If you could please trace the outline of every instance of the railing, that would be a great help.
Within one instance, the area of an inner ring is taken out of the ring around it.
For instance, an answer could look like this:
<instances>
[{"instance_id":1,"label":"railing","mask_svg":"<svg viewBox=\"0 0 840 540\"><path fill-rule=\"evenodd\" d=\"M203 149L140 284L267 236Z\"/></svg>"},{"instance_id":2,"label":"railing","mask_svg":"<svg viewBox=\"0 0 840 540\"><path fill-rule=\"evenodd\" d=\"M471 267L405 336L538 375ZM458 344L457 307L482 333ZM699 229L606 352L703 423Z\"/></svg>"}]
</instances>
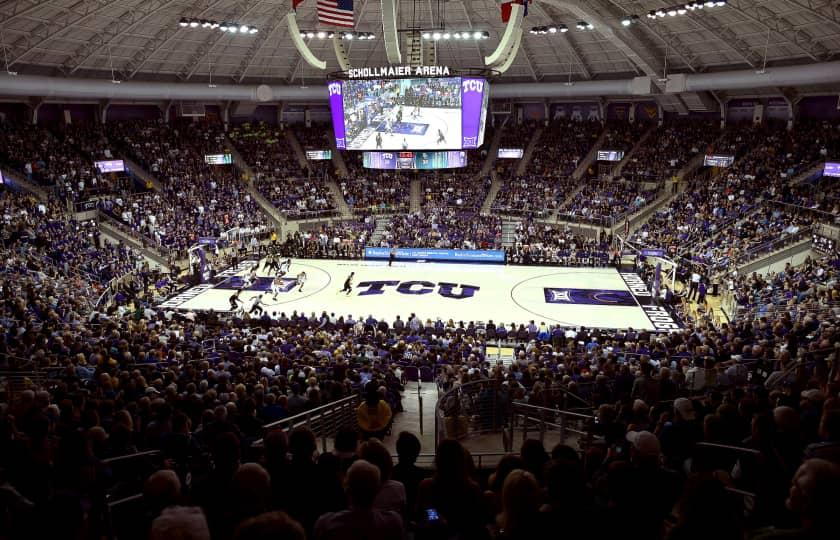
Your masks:
<instances>
[{"instance_id":1,"label":"railing","mask_svg":"<svg viewBox=\"0 0 840 540\"><path fill-rule=\"evenodd\" d=\"M566 444L574 436L577 440L579 446L588 439L589 434L586 428L595 419L592 415L554 409L521 403L513 403L509 434L505 439L508 443L507 450L512 452L518 429L521 433L521 439L523 443L529 438L529 433L538 433L540 442L545 444L547 435L553 432L556 436L553 444Z\"/></svg>"},{"instance_id":2,"label":"railing","mask_svg":"<svg viewBox=\"0 0 840 540\"><path fill-rule=\"evenodd\" d=\"M756 246L741 254L734 261L735 265L740 266L744 265L766 255L788 246L805 238L811 238L811 227L804 227L793 233L788 234L784 233L780 237Z\"/></svg>"},{"instance_id":3,"label":"railing","mask_svg":"<svg viewBox=\"0 0 840 540\"><path fill-rule=\"evenodd\" d=\"M278 430L289 432L298 427L304 426L309 428L322 443L322 452L328 452L328 439L334 437L340 429L345 428L357 429L356 411L360 403L360 395L354 394L347 397L307 411L263 426L264 434ZM254 442L254 446L261 446L264 440L260 439Z\"/></svg>"},{"instance_id":4,"label":"railing","mask_svg":"<svg viewBox=\"0 0 840 540\"><path fill-rule=\"evenodd\" d=\"M539 432L541 440L545 440L546 433L553 433L553 443L567 442L570 435L579 436L584 433L584 422L594 419L592 415L513 402L514 396L496 379L469 382L455 387L446 392L439 398L435 408L435 445L447 438L464 439L500 435L500 450L510 451L518 429L522 432L523 440L528 438L528 432L534 433ZM576 401L567 398L566 402L577 406L584 404L583 410L591 410L589 403L578 396Z\"/></svg>"}]
</instances>

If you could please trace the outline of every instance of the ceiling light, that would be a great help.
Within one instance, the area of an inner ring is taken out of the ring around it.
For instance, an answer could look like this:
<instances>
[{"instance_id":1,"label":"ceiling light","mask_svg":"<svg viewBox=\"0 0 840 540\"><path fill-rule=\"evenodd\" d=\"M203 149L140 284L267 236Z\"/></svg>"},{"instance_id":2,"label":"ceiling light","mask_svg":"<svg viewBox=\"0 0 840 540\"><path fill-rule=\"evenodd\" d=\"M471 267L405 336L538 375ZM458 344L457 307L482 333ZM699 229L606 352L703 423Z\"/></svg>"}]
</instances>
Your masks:
<instances>
[{"instance_id":1,"label":"ceiling light","mask_svg":"<svg viewBox=\"0 0 840 540\"><path fill-rule=\"evenodd\" d=\"M687 11L684 7L680 7L678 8L677 9L677 13L680 15L685 15Z\"/></svg>"},{"instance_id":2,"label":"ceiling light","mask_svg":"<svg viewBox=\"0 0 840 540\"><path fill-rule=\"evenodd\" d=\"M484 33L480 32L481 31L477 31L473 33L473 35L474 39L479 40L477 39L481 39L484 37Z\"/></svg>"},{"instance_id":3,"label":"ceiling light","mask_svg":"<svg viewBox=\"0 0 840 540\"><path fill-rule=\"evenodd\" d=\"M553 34L557 32L557 27L553 26L552 26L548 28L549 33L551 33Z\"/></svg>"},{"instance_id":4,"label":"ceiling light","mask_svg":"<svg viewBox=\"0 0 840 540\"><path fill-rule=\"evenodd\" d=\"M208 28L212 25L211 24L209 21L205 20L204 19L201 23L202 28Z\"/></svg>"},{"instance_id":5,"label":"ceiling light","mask_svg":"<svg viewBox=\"0 0 840 540\"><path fill-rule=\"evenodd\" d=\"M310 31L306 32L306 37L310 39L314 38L315 37L315 33L313 31Z\"/></svg>"},{"instance_id":6,"label":"ceiling light","mask_svg":"<svg viewBox=\"0 0 840 540\"><path fill-rule=\"evenodd\" d=\"M211 23L211 27L212 29L216 29L220 27L220 25L219 23L214 21L214 22Z\"/></svg>"},{"instance_id":7,"label":"ceiling light","mask_svg":"<svg viewBox=\"0 0 840 540\"><path fill-rule=\"evenodd\" d=\"M238 32L238 27L234 25L229 25L228 28L228 32L234 34Z\"/></svg>"},{"instance_id":8,"label":"ceiling light","mask_svg":"<svg viewBox=\"0 0 840 540\"><path fill-rule=\"evenodd\" d=\"M354 39L354 35L351 33L349 32L344 35L345 39L350 40Z\"/></svg>"},{"instance_id":9,"label":"ceiling light","mask_svg":"<svg viewBox=\"0 0 840 540\"><path fill-rule=\"evenodd\" d=\"M431 38L431 34L429 32L425 32L422 34L422 38L425 39L429 39Z\"/></svg>"},{"instance_id":10,"label":"ceiling light","mask_svg":"<svg viewBox=\"0 0 840 540\"><path fill-rule=\"evenodd\" d=\"M432 39L435 40L439 40L441 37L441 33L439 32L434 32L432 35Z\"/></svg>"},{"instance_id":11,"label":"ceiling light","mask_svg":"<svg viewBox=\"0 0 840 540\"><path fill-rule=\"evenodd\" d=\"M627 27L631 25L632 24L632 20L629 18L625 18L621 20L621 25Z\"/></svg>"},{"instance_id":12,"label":"ceiling light","mask_svg":"<svg viewBox=\"0 0 840 540\"><path fill-rule=\"evenodd\" d=\"M668 15L672 17L677 15L677 10L674 8L670 8L667 13Z\"/></svg>"},{"instance_id":13,"label":"ceiling light","mask_svg":"<svg viewBox=\"0 0 840 540\"><path fill-rule=\"evenodd\" d=\"M714 7L716 6L716 2L714 1L708 1L706 2L705 3L705 7Z\"/></svg>"},{"instance_id":14,"label":"ceiling light","mask_svg":"<svg viewBox=\"0 0 840 540\"><path fill-rule=\"evenodd\" d=\"M254 34L258 33L258 29L255 27L251 27L249 31L249 34Z\"/></svg>"},{"instance_id":15,"label":"ceiling light","mask_svg":"<svg viewBox=\"0 0 840 540\"><path fill-rule=\"evenodd\" d=\"M659 8L656 12L657 17L661 18L666 16L666 12L664 10L660 9Z\"/></svg>"},{"instance_id":16,"label":"ceiling light","mask_svg":"<svg viewBox=\"0 0 840 540\"><path fill-rule=\"evenodd\" d=\"M326 36L326 32L324 31L320 31L317 33L317 37L320 39L324 39Z\"/></svg>"},{"instance_id":17,"label":"ceiling light","mask_svg":"<svg viewBox=\"0 0 840 540\"><path fill-rule=\"evenodd\" d=\"M461 38L461 33L459 32L454 32L453 34L453 38L456 39L456 40Z\"/></svg>"},{"instance_id":18,"label":"ceiling light","mask_svg":"<svg viewBox=\"0 0 840 540\"><path fill-rule=\"evenodd\" d=\"M594 29L594 25L590 23L587 23L586 28L587 30L591 30Z\"/></svg>"},{"instance_id":19,"label":"ceiling light","mask_svg":"<svg viewBox=\"0 0 840 540\"><path fill-rule=\"evenodd\" d=\"M247 25L241 25L239 29L240 33L244 33L248 32L249 28Z\"/></svg>"},{"instance_id":20,"label":"ceiling light","mask_svg":"<svg viewBox=\"0 0 840 540\"><path fill-rule=\"evenodd\" d=\"M191 28L195 28L199 26L199 22L196 20L192 20L188 23Z\"/></svg>"},{"instance_id":21,"label":"ceiling light","mask_svg":"<svg viewBox=\"0 0 840 540\"><path fill-rule=\"evenodd\" d=\"M335 37L335 33L333 32L328 32L327 34L327 38L329 39L333 39Z\"/></svg>"},{"instance_id":22,"label":"ceiling light","mask_svg":"<svg viewBox=\"0 0 840 540\"><path fill-rule=\"evenodd\" d=\"M726 5L727 5L727 1L723 0L717 0L716 5L718 7L722 7Z\"/></svg>"},{"instance_id":23,"label":"ceiling light","mask_svg":"<svg viewBox=\"0 0 840 540\"><path fill-rule=\"evenodd\" d=\"M444 32L442 37L443 37L444 40L447 40L451 38L451 34L448 32Z\"/></svg>"},{"instance_id":24,"label":"ceiling light","mask_svg":"<svg viewBox=\"0 0 840 540\"><path fill-rule=\"evenodd\" d=\"M561 25L559 29L560 32L563 33L569 32L567 31L569 30L568 27L566 25Z\"/></svg>"},{"instance_id":25,"label":"ceiling light","mask_svg":"<svg viewBox=\"0 0 840 540\"><path fill-rule=\"evenodd\" d=\"M183 18L179 20L179 26L183 27L187 27L189 25L189 21L187 19Z\"/></svg>"}]
</instances>

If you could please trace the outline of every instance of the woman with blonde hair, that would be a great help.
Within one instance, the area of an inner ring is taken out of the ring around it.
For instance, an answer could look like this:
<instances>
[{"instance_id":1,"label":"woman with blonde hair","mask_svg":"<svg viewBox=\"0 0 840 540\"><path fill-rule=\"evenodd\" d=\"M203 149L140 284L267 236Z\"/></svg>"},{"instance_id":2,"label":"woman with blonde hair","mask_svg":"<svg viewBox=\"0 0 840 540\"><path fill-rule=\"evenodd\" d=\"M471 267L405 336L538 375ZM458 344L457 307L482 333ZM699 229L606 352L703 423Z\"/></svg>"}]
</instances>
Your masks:
<instances>
[{"instance_id":1,"label":"woman with blonde hair","mask_svg":"<svg viewBox=\"0 0 840 540\"><path fill-rule=\"evenodd\" d=\"M502 511L497 517L498 532L495 538L510 540L529 539L538 538L542 536L541 532L550 532L550 528L543 526L542 516L539 511L541 502L541 493L539 485L533 474L522 469L516 469L509 473L503 484L502 493Z\"/></svg>"}]
</instances>

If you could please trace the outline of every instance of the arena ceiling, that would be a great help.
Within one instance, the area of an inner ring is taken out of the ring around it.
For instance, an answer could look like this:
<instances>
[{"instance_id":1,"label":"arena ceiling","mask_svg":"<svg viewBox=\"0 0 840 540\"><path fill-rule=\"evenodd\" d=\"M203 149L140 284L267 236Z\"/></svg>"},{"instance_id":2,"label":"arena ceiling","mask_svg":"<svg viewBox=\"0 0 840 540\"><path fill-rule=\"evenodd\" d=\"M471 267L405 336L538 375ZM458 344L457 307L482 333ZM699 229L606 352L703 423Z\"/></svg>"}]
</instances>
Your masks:
<instances>
[{"instance_id":1,"label":"arena ceiling","mask_svg":"<svg viewBox=\"0 0 840 540\"><path fill-rule=\"evenodd\" d=\"M302 61L289 37L284 18L291 8L291 0L48 0L0 0L0 24L4 70L25 74L109 78L124 80L180 81L238 83L303 84L323 80L324 74ZM726 6L652 20L646 17L647 11L670 7L680 2L621 0L534 0L524 21L525 35L515 63L504 76L505 81L557 81L624 78L635 76L661 76L666 72L696 73L734 69L761 69L766 66L814 63L838 58L840 51L840 0L730 0ZM398 26L439 26L442 20L450 30L489 30L491 38L481 41L440 41L437 45L438 64L474 68L495 48L504 29L495 0L399 1ZM378 39L348 42L350 61L355 67L385 65L380 0L355 0L356 30L375 32ZM211 29L182 27L177 22L184 17L236 22L258 27L258 34L230 34ZM300 29L317 29L316 0L305 0L297 9ZM330 40L309 40L315 55L328 61L328 71L338 69ZM567 33L532 35L530 27L562 24L571 28ZM636 22L625 28L620 20L631 15L640 15ZM592 24L592 30L576 30L579 20Z\"/></svg>"}]
</instances>

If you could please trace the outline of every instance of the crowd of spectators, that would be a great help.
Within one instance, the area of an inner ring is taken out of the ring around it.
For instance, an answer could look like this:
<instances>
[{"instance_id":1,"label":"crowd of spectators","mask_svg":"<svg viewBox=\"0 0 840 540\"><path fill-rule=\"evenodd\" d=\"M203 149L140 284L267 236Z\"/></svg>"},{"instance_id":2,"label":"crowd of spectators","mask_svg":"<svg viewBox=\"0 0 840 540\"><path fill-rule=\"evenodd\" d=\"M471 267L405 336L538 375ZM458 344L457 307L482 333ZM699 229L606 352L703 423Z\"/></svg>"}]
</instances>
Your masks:
<instances>
[{"instance_id":1,"label":"crowd of spectators","mask_svg":"<svg viewBox=\"0 0 840 540\"><path fill-rule=\"evenodd\" d=\"M603 142L600 149L607 150L615 150L627 153L638 143L641 138L652 126L649 122L638 121L631 123L624 121L608 121L605 125L606 134Z\"/></svg>"},{"instance_id":2,"label":"crowd of spectators","mask_svg":"<svg viewBox=\"0 0 840 540\"><path fill-rule=\"evenodd\" d=\"M336 213L336 205L322 175L317 170L303 171L282 130L263 123L255 124L246 123L232 129L229 134L230 139L254 173L254 186L279 210L291 219L302 219L329 216ZM312 128L305 133L315 133L316 128Z\"/></svg>"},{"instance_id":3,"label":"crowd of spectators","mask_svg":"<svg viewBox=\"0 0 840 540\"><path fill-rule=\"evenodd\" d=\"M99 286L107 284L111 280L143 267L143 259L137 251L130 247L105 240L94 222L78 222L65 215L64 210L55 198L47 202L41 202L31 196L4 190L0 192L0 212L3 222L2 242L5 249L13 251L19 257L25 256L28 260L52 267L63 275L79 275Z\"/></svg>"},{"instance_id":4,"label":"crowd of spectators","mask_svg":"<svg viewBox=\"0 0 840 540\"><path fill-rule=\"evenodd\" d=\"M580 220L590 223L609 226L638 211L655 200L659 192L659 188L643 189L640 184L634 182L614 181L596 181L587 183L572 197L566 201L559 211L560 218L575 221Z\"/></svg>"},{"instance_id":5,"label":"crowd of spectators","mask_svg":"<svg viewBox=\"0 0 840 540\"><path fill-rule=\"evenodd\" d=\"M481 215L474 211L448 207L427 207L418 212L391 217L388 227L380 242L380 246L415 247L462 249L498 249L501 245L501 220L498 216L488 215Z\"/></svg>"},{"instance_id":6,"label":"crowd of spectators","mask_svg":"<svg viewBox=\"0 0 840 540\"><path fill-rule=\"evenodd\" d=\"M474 173L444 170L432 177L423 179L421 186L422 192L422 208L444 208L448 207L477 210L483 205L491 186L491 181L488 176L483 179L475 177Z\"/></svg>"},{"instance_id":7,"label":"crowd of spectators","mask_svg":"<svg viewBox=\"0 0 840 540\"><path fill-rule=\"evenodd\" d=\"M405 177L397 171L378 171L365 169L351 171L351 177L339 180L339 187L347 204L354 213L390 213L405 212L409 209L410 189L410 178Z\"/></svg>"},{"instance_id":8,"label":"crowd of spectators","mask_svg":"<svg viewBox=\"0 0 840 540\"><path fill-rule=\"evenodd\" d=\"M551 216L574 188L576 182L570 177L563 177L532 175L528 175L521 177L508 177L501 181L500 189L497 193L492 205L493 210L500 213L528 217L546 218Z\"/></svg>"},{"instance_id":9,"label":"crowd of spectators","mask_svg":"<svg viewBox=\"0 0 840 540\"><path fill-rule=\"evenodd\" d=\"M659 125L645 142L623 167L621 173L624 178L636 181L662 181L675 174L695 156L705 152L717 138L720 132L719 121L684 121L680 120Z\"/></svg>"},{"instance_id":10,"label":"crowd of spectators","mask_svg":"<svg viewBox=\"0 0 840 540\"><path fill-rule=\"evenodd\" d=\"M56 129L54 133L45 127L4 122L0 135L0 161L16 171L29 181L46 188L62 200L77 202L124 187L124 182L112 174L102 174L94 165L94 160L106 156L110 146L99 125L67 125Z\"/></svg>"},{"instance_id":11,"label":"crowd of spectators","mask_svg":"<svg viewBox=\"0 0 840 540\"><path fill-rule=\"evenodd\" d=\"M602 230L596 239L575 234L567 225L554 225L546 223L538 223L532 220L523 220L518 224L515 232L513 245L505 248L508 264L545 265L603 267L613 264L616 253L612 248L612 236Z\"/></svg>"},{"instance_id":12,"label":"crowd of spectators","mask_svg":"<svg viewBox=\"0 0 840 540\"><path fill-rule=\"evenodd\" d=\"M362 259L364 254L364 248L369 245L371 235L376 227L375 218L369 214L350 221L343 221L330 224L325 224L314 230L299 231L288 235L283 245L282 253L286 256L298 258Z\"/></svg>"},{"instance_id":13,"label":"crowd of spectators","mask_svg":"<svg viewBox=\"0 0 840 540\"><path fill-rule=\"evenodd\" d=\"M544 177L569 178L594 145L603 129L602 124L598 121L555 120L545 127L529 163L528 169L530 173Z\"/></svg>"}]
</instances>

